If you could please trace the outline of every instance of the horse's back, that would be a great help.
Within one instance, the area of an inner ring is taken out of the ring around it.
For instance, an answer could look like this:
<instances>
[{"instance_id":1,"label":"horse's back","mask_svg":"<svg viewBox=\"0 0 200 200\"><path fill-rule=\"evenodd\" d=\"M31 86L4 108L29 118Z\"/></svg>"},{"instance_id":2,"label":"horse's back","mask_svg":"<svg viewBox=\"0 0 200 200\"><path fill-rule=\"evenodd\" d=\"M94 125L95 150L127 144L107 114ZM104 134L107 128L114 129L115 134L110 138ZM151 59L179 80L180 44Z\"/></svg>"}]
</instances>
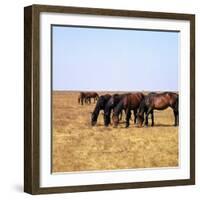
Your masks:
<instances>
[{"instance_id":1,"label":"horse's back","mask_svg":"<svg viewBox=\"0 0 200 200\"><path fill-rule=\"evenodd\" d=\"M170 106L172 106L177 102L178 98L178 94L174 92L160 92L162 93L157 93L148 95L145 97L145 101L147 106L150 106L156 109L161 110L165 109Z\"/></svg>"},{"instance_id":2,"label":"horse's back","mask_svg":"<svg viewBox=\"0 0 200 200\"><path fill-rule=\"evenodd\" d=\"M125 104L129 105L130 106L135 108L139 107L139 106L141 102L144 98L144 94L140 92L137 92L129 94L124 97Z\"/></svg>"}]
</instances>

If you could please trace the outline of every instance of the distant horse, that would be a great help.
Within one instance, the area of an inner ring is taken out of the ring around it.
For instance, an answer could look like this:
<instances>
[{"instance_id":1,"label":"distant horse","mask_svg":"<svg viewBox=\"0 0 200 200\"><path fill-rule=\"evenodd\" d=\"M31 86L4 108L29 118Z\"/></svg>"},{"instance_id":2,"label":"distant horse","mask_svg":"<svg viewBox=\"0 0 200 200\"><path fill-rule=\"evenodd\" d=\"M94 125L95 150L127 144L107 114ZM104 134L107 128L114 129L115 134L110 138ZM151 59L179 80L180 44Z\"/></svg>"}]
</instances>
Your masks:
<instances>
[{"instance_id":1,"label":"distant horse","mask_svg":"<svg viewBox=\"0 0 200 200\"><path fill-rule=\"evenodd\" d=\"M138 109L140 104L144 97L144 94L140 92L136 92L138 93L133 93L125 95L120 101L114 109L113 112L113 116L112 118L114 127L118 127L117 126L119 123L119 116L120 112L124 109L126 114L126 128L129 127L129 123L131 116L131 110L135 111L134 112L134 123L136 123L137 113L137 109Z\"/></svg>"},{"instance_id":2,"label":"distant horse","mask_svg":"<svg viewBox=\"0 0 200 200\"><path fill-rule=\"evenodd\" d=\"M78 99L78 103L82 105L85 103L91 103L91 98L94 98L94 102L98 100L99 96L96 92L80 92Z\"/></svg>"},{"instance_id":3,"label":"distant horse","mask_svg":"<svg viewBox=\"0 0 200 200\"><path fill-rule=\"evenodd\" d=\"M144 98L140 105L137 116L138 116L138 123L139 127L141 127L144 121L144 113L146 113L145 125L148 126L148 115L151 114L152 124L153 127L154 125L154 116L153 111L156 110L163 110L169 108L167 107L171 107L173 109L175 120L174 126L177 126L179 122L178 121L179 110L178 109L179 96L177 93L169 92L164 92L162 93L151 93Z\"/></svg>"},{"instance_id":4,"label":"distant horse","mask_svg":"<svg viewBox=\"0 0 200 200\"><path fill-rule=\"evenodd\" d=\"M85 92L80 92L79 96L78 97L78 102L80 105L80 102L82 106L85 100Z\"/></svg>"},{"instance_id":5,"label":"distant horse","mask_svg":"<svg viewBox=\"0 0 200 200\"><path fill-rule=\"evenodd\" d=\"M107 126L109 125L111 120L110 121L110 117L112 109L114 109L120 101L125 95L128 95L126 94L114 94L108 101L106 104L104 112L104 125ZM121 121L122 116L122 113L123 109L120 114L120 117L119 117Z\"/></svg>"},{"instance_id":6,"label":"distant horse","mask_svg":"<svg viewBox=\"0 0 200 200\"><path fill-rule=\"evenodd\" d=\"M100 110L104 110L105 108L106 103L107 103L111 96L110 94L105 94L107 95L101 95L98 99L95 107L92 113L91 120L91 124L92 126L96 125L98 117Z\"/></svg>"},{"instance_id":7,"label":"distant horse","mask_svg":"<svg viewBox=\"0 0 200 200\"><path fill-rule=\"evenodd\" d=\"M94 100L94 104L98 99L99 97L98 93L94 92L85 92L85 104L86 102L90 104L91 104L91 98L95 99Z\"/></svg>"}]
</instances>

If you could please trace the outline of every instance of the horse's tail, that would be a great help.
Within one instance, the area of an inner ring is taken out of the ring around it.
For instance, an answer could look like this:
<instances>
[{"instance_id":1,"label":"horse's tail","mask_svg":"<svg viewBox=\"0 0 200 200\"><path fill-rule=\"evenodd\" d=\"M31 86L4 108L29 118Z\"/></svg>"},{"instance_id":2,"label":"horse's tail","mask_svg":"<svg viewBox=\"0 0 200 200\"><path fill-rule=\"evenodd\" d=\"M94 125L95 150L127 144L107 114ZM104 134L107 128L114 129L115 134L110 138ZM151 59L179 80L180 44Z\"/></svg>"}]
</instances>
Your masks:
<instances>
[{"instance_id":1,"label":"horse's tail","mask_svg":"<svg viewBox=\"0 0 200 200\"><path fill-rule=\"evenodd\" d=\"M176 100L175 104L175 108L178 112L179 108L179 96L178 94Z\"/></svg>"},{"instance_id":2,"label":"horse's tail","mask_svg":"<svg viewBox=\"0 0 200 200\"><path fill-rule=\"evenodd\" d=\"M146 111L147 107L146 109L147 106L146 105L145 98L143 98L140 103L138 110L138 114L142 114ZM147 96L147 98L148 98L148 97Z\"/></svg>"}]
</instances>

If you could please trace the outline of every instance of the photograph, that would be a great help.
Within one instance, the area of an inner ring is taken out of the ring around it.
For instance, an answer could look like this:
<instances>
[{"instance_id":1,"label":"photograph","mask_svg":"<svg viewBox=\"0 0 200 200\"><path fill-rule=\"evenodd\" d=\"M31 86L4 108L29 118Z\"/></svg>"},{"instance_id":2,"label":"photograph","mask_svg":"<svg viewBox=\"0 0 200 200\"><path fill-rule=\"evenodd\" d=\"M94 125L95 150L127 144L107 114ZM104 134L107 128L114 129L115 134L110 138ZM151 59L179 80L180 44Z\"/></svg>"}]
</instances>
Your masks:
<instances>
[{"instance_id":1,"label":"photograph","mask_svg":"<svg viewBox=\"0 0 200 200\"><path fill-rule=\"evenodd\" d=\"M157 187L195 184L195 14L128 10L107 9L46 5L32 5L25 8L24 23L24 132L24 191L31 194L39 194L60 193Z\"/></svg>"},{"instance_id":2,"label":"photograph","mask_svg":"<svg viewBox=\"0 0 200 200\"><path fill-rule=\"evenodd\" d=\"M110 170L149 169L158 169L179 167L179 124L180 50L180 32L175 30L171 31L144 29L80 26L52 24L51 29L51 141L51 173L103 171Z\"/></svg>"}]
</instances>

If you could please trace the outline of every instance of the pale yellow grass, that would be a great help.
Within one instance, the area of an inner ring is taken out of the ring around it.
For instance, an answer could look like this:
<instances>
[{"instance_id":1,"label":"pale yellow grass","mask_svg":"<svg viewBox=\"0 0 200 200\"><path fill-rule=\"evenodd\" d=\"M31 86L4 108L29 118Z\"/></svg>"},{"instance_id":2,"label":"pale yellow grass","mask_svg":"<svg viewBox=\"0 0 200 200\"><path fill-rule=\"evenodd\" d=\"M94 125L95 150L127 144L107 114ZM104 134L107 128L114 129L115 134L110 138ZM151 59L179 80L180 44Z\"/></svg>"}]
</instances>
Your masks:
<instances>
[{"instance_id":1,"label":"pale yellow grass","mask_svg":"<svg viewBox=\"0 0 200 200\"><path fill-rule=\"evenodd\" d=\"M178 128L173 126L174 120L172 111L170 108L164 111L155 111L155 126L146 128L147 127L139 128L135 127L133 121L130 121L131 124L129 128L124 128L124 118L117 129L111 126L106 129L103 125L103 114L99 115L97 126L91 128L90 121L91 112L95 106L94 102L90 105L79 105L77 101L78 93L74 92L53 92L53 122L52 163L52 172L59 172L81 171L102 170L124 169L141 168L167 167L178 166Z\"/></svg>"}]
</instances>

